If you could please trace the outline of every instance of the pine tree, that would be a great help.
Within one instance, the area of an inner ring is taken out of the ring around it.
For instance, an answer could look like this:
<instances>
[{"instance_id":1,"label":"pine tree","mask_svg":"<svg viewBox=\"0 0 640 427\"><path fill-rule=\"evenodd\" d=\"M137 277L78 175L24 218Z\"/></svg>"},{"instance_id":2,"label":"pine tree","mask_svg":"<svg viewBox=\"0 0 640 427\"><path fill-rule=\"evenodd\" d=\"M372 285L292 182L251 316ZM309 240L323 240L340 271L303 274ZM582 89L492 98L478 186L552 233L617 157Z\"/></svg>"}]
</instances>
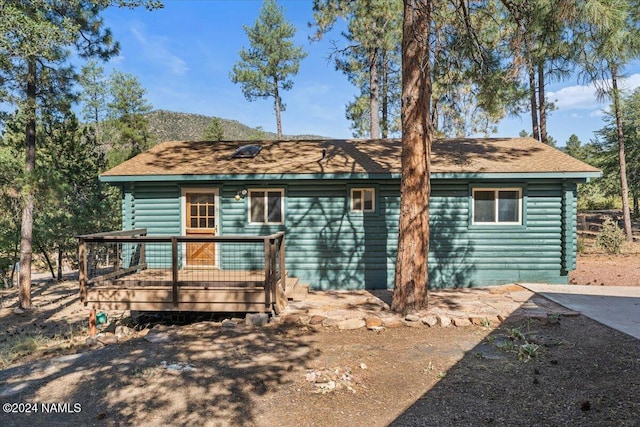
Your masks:
<instances>
[{"instance_id":1,"label":"pine tree","mask_svg":"<svg viewBox=\"0 0 640 427\"><path fill-rule=\"evenodd\" d=\"M109 90L108 81L104 74L104 68L99 65L98 61L92 58L82 67L80 75L78 77L78 82L82 89L79 94L79 101L82 106L82 120L91 126L99 144L102 145L106 142L104 136L104 123L106 119Z\"/></svg>"},{"instance_id":2,"label":"pine tree","mask_svg":"<svg viewBox=\"0 0 640 427\"><path fill-rule=\"evenodd\" d=\"M566 153L577 159L584 160L584 156L582 150L581 142L577 135L571 134L569 139L566 143Z\"/></svg>"},{"instance_id":3,"label":"pine tree","mask_svg":"<svg viewBox=\"0 0 640 427\"><path fill-rule=\"evenodd\" d=\"M282 132L281 113L285 108L281 95L283 91L290 90L293 86L293 82L290 78L298 73L300 61L307 56L301 47L294 46L292 39L296 32L296 28L285 20L283 9L277 5L276 0L265 0L260 11L259 15L253 27L243 26L249 39L250 49L242 48L239 52L240 59L234 66L230 74L231 81L241 84L244 96L249 101L253 101L258 98L273 98L276 118L278 140L282 138Z\"/></svg>"},{"instance_id":4,"label":"pine tree","mask_svg":"<svg viewBox=\"0 0 640 427\"><path fill-rule=\"evenodd\" d=\"M490 116L495 116L512 100L517 88L517 65L511 62L512 54L506 47L500 32L496 30L504 18L497 3L490 1L473 3L457 2L435 2L431 0L404 0L403 40L402 45L402 171L399 229L392 309L404 313L425 308L427 304L429 233L430 158L434 129L432 120L434 116L433 91L433 67L437 65L436 59L447 57L444 50L435 55L433 49L440 49L437 42L446 33L451 40L442 49L455 49L448 58L455 59L450 66L454 73L453 81L457 81L457 76L464 76L473 89L479 107ZM447 19L442 20L443 13Z\"/></svg>"},{"instance_id":5,"label":"pine tree","mask_svg":"<svg viewBox=\"0 0 640 427\"><path fill-rule=\"evenodd\" d=\"M215 117L211 119L211 120L204 130L203 133L203 139L209 141L220 141L224 139L224 129L222 123L219 118Z\"/></svg>"},{"instance_id":6,"label":"pine tree","mask_svg":"<svg viewBox=\"0 0 640 427\"><path fill-rule=\"evenodd\" d=\"M2 15L0 22L0 80L3 84L0 94L0 99L9 105L18 106L25 116L25 164L24 171L27 181L32 180L36 166L36 134L38 109L45 101L50 105L57 102L57 95L62 95L63 103L67 102L66 95L70 93L75 76L69 64L71 49L80 57L97 57L105 59L117 53L119 47L113 42L110 31L103 29L100 12L110 5L136 6L143 4L151 8L157 6L156 0L134 0L69 0L64 2L49 0L19 1L0 0ZM19 306L24 309L31 309L31 276L34 204L35 200L33 186L25 185L22 197L22 209L20 254Z\"/></svg>"},{"instance_id":7,"label":"pine tree","mask_svg":"<svg viewBox=\"0 0 640 427\"><path fill-rule=\"evenodd\" d=\"M625 235L628 241L633 241L630 210L625 141L621 103L622 94L619 85L619 80L622 76L623 68L632 60L640 58L640 17L638 13L640 6L636 0L594 0L585 3L581 16L584 28L578 35L578 39L585 45L581 52L581 64L589 80L597 86L601 98L607 98L612 101L613 113L615 117L620 188Z\"/></svg>"},{"instance_id":8,"label":"pine tree","mask_svg":"<svg viewBox=\"0 0 640 427\"><path fill-rule=\"evenodd\" d=\"M400 53L402 6L401 0L314 0L314 17L317 33L313 39L319 39L331 30L339 18L347 19L347 31L343 33L345 47L336 46L331 54L335 62L336 69L341 70L360 91L353 101L347 105L346 117L352 122L355 137L385 138L399 130L400 68Z\"/></svg>"},{"instance_id":9,"label":"pine tree","mask_svg":"<svg viewBox=\"0 0 640 427\"><path fill-rule=\"evenodd\" d=\"M145 114L151 111L152 107L145 97L146 91L135 76L115 70L112 73L109 80L110 101L108 105L108 113L109 123L115 127L118 133L116 145L109 154L109 168L148 149L153 143L149 130L149 125Z\"/></svg>"}]
</instances>

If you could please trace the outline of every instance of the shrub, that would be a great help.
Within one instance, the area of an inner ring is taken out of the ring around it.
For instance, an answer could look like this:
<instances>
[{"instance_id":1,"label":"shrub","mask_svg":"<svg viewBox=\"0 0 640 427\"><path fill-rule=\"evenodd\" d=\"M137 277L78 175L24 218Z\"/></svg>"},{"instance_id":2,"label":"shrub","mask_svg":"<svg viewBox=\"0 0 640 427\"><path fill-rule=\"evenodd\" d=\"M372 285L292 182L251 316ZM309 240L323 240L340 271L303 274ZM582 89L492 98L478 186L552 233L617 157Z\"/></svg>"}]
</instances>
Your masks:
<instances>
[{"instance_id":1,"label":"shrub","mask_svg":"<svg viewBox=\"0 0 640 427\"><path fill-rule=\"evenodd\" d=\"M577 252L580 254L584 254L586 250L586 243L584 238L579 236L577 239Z\"/></svg>"},{"instance_id":2,"label":"shrub","mask_svg":"<svg viewBox=\"0 0 640 427\"><path fill-rule=\"evenodd\" d=\"M618 227L617 223L608 218L604 222L601 230L596 239L596 244L610 254L616 254L620 253L621 248L625 240L625 233Z\"/></svg>"}]
</instances>

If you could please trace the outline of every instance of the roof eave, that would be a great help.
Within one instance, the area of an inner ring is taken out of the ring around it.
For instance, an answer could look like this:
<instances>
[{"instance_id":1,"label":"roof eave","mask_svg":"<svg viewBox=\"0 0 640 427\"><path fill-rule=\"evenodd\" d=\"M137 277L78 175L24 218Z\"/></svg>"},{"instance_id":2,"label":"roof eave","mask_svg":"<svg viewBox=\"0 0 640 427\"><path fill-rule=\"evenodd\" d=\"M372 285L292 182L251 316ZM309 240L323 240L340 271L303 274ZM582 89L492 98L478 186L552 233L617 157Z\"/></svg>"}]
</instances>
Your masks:
<instances>
[{"instance_id":1,"label":"roof eave","mask_svg":"<svg viewBox=\"0 0 640 427\"><path fill-rule=\"evenodd\" d=\"M263 180L317 180L322 179L345 180L363 180L400 179L402 174L396 173L317 173L301 174L285 173L283 174L218 174L196 175L101 175L99 178L101 182L112 183L116 184L130 182L164 182L168 181L177 182L214 181ZM602 172L588 171L586 172L514 172L507 173L501 172L465 173L435 172L431 174L431 179L507 179L511 180L536 179L568 179L584 181L602 176Z\"/></svg>"}]
</instances>

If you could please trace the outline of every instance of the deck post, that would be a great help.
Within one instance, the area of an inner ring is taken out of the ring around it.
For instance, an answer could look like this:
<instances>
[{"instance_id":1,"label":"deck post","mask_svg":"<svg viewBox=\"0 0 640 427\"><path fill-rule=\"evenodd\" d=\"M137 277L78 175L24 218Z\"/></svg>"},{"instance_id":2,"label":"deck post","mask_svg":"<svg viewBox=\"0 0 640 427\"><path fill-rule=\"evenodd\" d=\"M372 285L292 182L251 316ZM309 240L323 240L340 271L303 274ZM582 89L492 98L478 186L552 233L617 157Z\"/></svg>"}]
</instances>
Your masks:
<instances>
[{"instance_id":1,"label":"deck post","mask_svg":"<svg viewBox=\"0 0 640 427\"><path fill-rule=\"evenodd\" d=\"M114 271L118 271L119 270L121 265L120 261L121 251L121 243L117 242L115 242L114 257Z\"/></svg>"},{"instance_id":2,"label":"deck post","mask_svg":"<svg viewBox=\"0 0 640 427\"><path fill-rule=\"evenodd\" d=\"M172 294L173 300L173 304L176 308L178 305L178 285L177 287L178 279L178 246L177 237L173 236L171 239L172 253L172 286L173 290Z\"/></svg>"},{"instance_id":3,"label":"deck post","mask_svg":"<svg viewBox=\"0 0 640 427\"><path fill-rule=\"evenodd\" d=\"M87 296L87 262L86 243L84 239L80 238L79 243L78 253L79 269L80 298L82 302L86 302Z\"/></svg>"},{"instance_id":4,"label":"deck post","mask_svg":"<svg viewBox=\"0 0 640 427\"><path fill-rule=\"evenodd\" d=\"M280 276L283 290L286 290L286 275L287 275L285 263L285 236L283 233L280 238L280 249L279 253L280 259Z\"/></svg>"},{"instance_id":5,"label":"deck post","mask_svg":"<svg viewBox=\"0 0 640 427\"><path fill-rule=\"evenodd\" d=\"M271 269L272 273L271 278L271 301L275 304L277 304L277 285L278 273L277 266L279 254L278 251L278 238L273 238L270 242L272 258L271 256Z\"/></svg>"},{"instance_id":6,"label":"deck post","mask_svg":"<svg viewBox=\"0 0 640 427\"><path fill-rule=\"evenodd\" d=\"M264 240L265 262L265 307L268 312L271 308L271 281L272 283L271 277L272 273L271 268L271 257L272 259L271 250L271 244L270 240L267 236Z\"/></svg>"},{"instance_id":7,"label":"deck post","mask_svg":"<svg viewBox=\"0 0 640 427\"><path fill-rule=\"evenodd\" d=\"M142 265L146 264L146 253L145 249L146 245L144 241L142 239L139 244L140 245L139 258L138 265Z\"/></svg>"},{"instance_id":8,"label":"deck post","mask_svg":"<svg viewBox=\"0 0 640 427\"><path fill-rule=\"evenodd\" d=\"M93 308L90 310L89 317L89 335L93 338L96 334L96 310L97 309Z\"/></svg>"}]
</instances>

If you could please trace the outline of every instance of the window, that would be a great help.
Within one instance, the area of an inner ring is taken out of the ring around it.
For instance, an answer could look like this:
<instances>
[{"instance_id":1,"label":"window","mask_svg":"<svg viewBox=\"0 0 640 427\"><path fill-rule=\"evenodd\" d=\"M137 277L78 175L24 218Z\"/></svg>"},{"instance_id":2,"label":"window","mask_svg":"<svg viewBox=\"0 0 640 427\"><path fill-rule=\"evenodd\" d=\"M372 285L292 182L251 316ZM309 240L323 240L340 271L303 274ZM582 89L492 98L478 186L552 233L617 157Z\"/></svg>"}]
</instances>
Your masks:
<instances>
[{"instance_id":1,"label":"window","mask_svg":"<svg viewBox=\"0 0 640 427\"><path fill-rule=\"evenodd\" d=\"M215 228L215 193L186 193L187 213L186 223L188 228Z\"/></svg>"},{"instance_id":2,"label":"window","mask_svg":"<svg viewBox=\"0 0 640 427\"><path fill-rule=\"evenodd\" d=\"M355 188L351 190L351 212L375 212L375 190L372 188Z\"/></svg>"},{"instance_id":3,"label":"window","mask_svg":"<svg viewBox=\"0 0 640 427\"><path fill-rule=\"evenodd\" d=\"M518 188L492 189L486 189L473 189L473 224L503 224L507 225L522 224L522 207L522 189Z\"/></svg>"},{"instance_id":4,"label":"window","mask_svg":"<svg viewBox=\"0 0 640 427\"><path fill-rule=\"evenodd\" d=\"M284 189L266 189L264 190L249 190L249 222L257 224L283 224L284 202Z\"/></svg>"}]
</instances>

